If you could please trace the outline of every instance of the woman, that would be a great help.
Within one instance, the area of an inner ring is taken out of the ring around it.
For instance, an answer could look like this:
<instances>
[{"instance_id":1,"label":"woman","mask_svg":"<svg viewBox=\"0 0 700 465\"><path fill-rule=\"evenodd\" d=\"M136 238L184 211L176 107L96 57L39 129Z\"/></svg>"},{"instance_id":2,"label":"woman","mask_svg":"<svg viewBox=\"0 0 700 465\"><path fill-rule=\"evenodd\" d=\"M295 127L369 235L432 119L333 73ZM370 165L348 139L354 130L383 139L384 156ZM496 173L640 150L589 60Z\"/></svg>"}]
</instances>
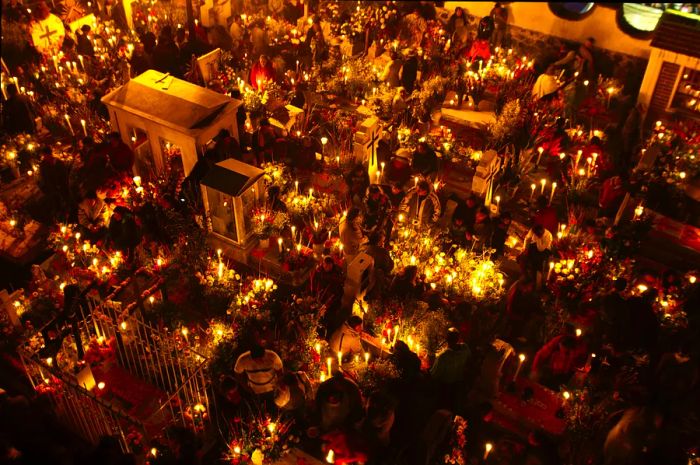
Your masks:
<instances>
[{"instance_id":1,"label":"woman","mask_svg":"<svg viewBox=\"0 0 700 465\"><path fill-rule=\"evenodd\" d=\"M307 33L306 42L311 48L313 63L319 64L328 57L328 49L321 25L318 19L315 19Z\"/></svg>"},{"instance_id":2,"label":"woman","mask_svg":"<svg viewBox=\"0 0 700 465\"><path fill-rule=\"evenodd\" d=\"M341 222L339 228L340 236L340 240L343 246L344 254L347 264L350 264L359 253L363 237L363 233L360 225L361 223L361 212L359 208L353 207L348 212L345 218Z\"/></svg>"},{"instance_id":3,"label":"woman","mask_svg":"<svg viewBox=\"0 0 700 465\"><path fill-rule=\"evenodd\" d=\"M452 47L457 50L466 44L468 37L468 25L466 16L464 10L460 7L456 7L452 16L450 17L448 25L448 30L452 35Z\"/></svg>"}]
</instances>

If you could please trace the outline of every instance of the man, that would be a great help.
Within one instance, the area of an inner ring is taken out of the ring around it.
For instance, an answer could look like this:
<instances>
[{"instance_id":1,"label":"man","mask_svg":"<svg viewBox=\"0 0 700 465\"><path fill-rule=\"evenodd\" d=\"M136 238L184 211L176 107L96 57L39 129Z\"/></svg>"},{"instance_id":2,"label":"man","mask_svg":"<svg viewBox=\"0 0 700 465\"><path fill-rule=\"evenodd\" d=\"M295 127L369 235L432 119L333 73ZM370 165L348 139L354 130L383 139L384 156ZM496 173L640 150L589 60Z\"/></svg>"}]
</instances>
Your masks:
<instances>
[{"instance_id":1,"label":"man","mask_svg":"<svg viewBox=\"0 0 700 465\"><path fill-rule=\"evenodd\" d=\"M119 133L117 132L113 132L108 135L107 142L107 146L106 150L109 156L109 160L112 167L116 173L129 177L133 175L133 167L135 160L135 155L129 146L123 142Z\"/></svg>"},{"instance_id":2,"label":"man","mask_svg":"<svg viewBox=\"0 0 700 465\"><path fill-rule=\"evenodd\" d=\"M500 2L496 2L490 13L490 17L492 18L494 27L491 39L492 45L502 47L505 39L508 16L508 11Z\"/></svg>"},{"instance_id":3,"label":"man","mask_svg":"<svg viewBox=\"0 0 700 465\"><path fill-rule=\"evenodd\" d=\"M339 315L340 306L344 291L345 274L340 266L337 265L331 256L325 256L322 261L314 271L311 276L310 283L310 291L319 301L326 306L326 311L323 320L328 333L331 334L342 322L344 318Z\"/></svg>"},{"instance_id":4,"label":"man","mask_svg":"<svg viewBox=\"0 0 700 465\"><path fill-rule=\"evenodd\" d=\"M391 208L391 204L388 197L378 185L371 185L367 190L367 194L364 201L365 206L364 225L367 230L377 230L382 228L388 219Z\"/></svg>"},{"instance_id":5,"label":"man","mask_svg":"<svg viewBox=\"0 0 700 465\"><path fill-rule=\"evenodd\" d=\"M483 205L478 208L473 226L466 231L466 239L473 242L472 248L478 250L490 247L491 243L491 239L493 232L493 225L491 221L488 208Z\"/></svg>"},{"instance_id":6,"label":"man","mask_svg":"<svg viewBox=\"0 0 700 465\"><path fill-rule=\"evenodd\" d=\"M257 396L268 397L271 401L276 386L277 378L283 374L283 363L279 356L273 351L265 349L262 345L255 344L250 351L245 352L238 357L234 367L234 371L241 381L243 385L247 386L251 392Z\"/></svg>"},{"instance_id":7,"label":"man","mask_svg":"<svg viewBox=\"0 0 700 465\"><path fill-rule=\"evenodd\" d=\"M581 77L590 79L594 79L596 75L593 54L593 48L596 40L592 37L590 37L578 48L578 70Z\"/></svg>"},{"instance_id":8,"label":"man","mask_svg":"<svg viewBox=\"0 0 700 465\"><path fill-rule=\"evenodd\" d=\"M359 253L364 235L361 226L362 217L360 209L356 207L352 207L341 221L339 227L340 242L343 246L346 263L349 265Z\"/></svg>"},{"instance_id":9,"label":"man","mask_svg":"<svg viewBox=\"0 0 700 465\"><path fill-rule=\"evenodd\" d=\"M555 66L550 65L545 72L538 77L532 89L532 96L537 100L538 100L555 95L559 88L559 83L557 79Z\"/></svg>"},{"instance_id":10,"label":"man","mask_svg":"<svg viewBox=\"0 0 700 465\"><path fill-rule=\"evenodd\" d=\"M80 33L77 34L76 52L80 55L88 57L94 57L94 47L91 38L92 34L90 25L85 24L80 27Z\"/></svg>"},{"instance_id":11,"label":"man","mask_svg":"<svg viewBox=\"0 0 700 465\"><path fill-rule=\"evenodd\" d=\"M586 352L584 346L577 341L578 338L570 334L564 334L556 336L544 345L535 355L532 366L532 370L533 378L539 382L553 389L558 389L562 384L566 384L574 374L577 368L583 365L586 359Z\"/></svg>"},{"instance_id":12,"label":"man","mask_svg":"<svg viewBox=\"0 0 700 465\"><path fill-rule=\"evenodd\" d=\"M3 130L10 134L28 133L32 134L36 132L34 114L31 108L29 100L26 95L19 94L18 88L13 83L6 86L7 98L3 105L2 118L2 124Z\"/></svg>"},{"instance_id":13,"label":"man","mask_svg":"<svg viewBox=\"0 0 700 465\"><path fill-rule=\"evenodd\" d=\"M270 81L274 81L275 73L271 63L266 55L260 55L259 60L251 68L249 80L250 85L255 89L259 90L264 87L265 82Z\"/></svg>"},{"instance_id":14,"label":"man","mask_svg":"<svg viewBox=\"0 0 700 465\"><path fill-rule=\"evenodd\" d=\"M441 206L439 198L432 189L432 185L423 179L413 188L409 190L400 207L400 211L404 213L408 219L413 219L417 220L419 224L425 224L430 225L439 221L441 213Z\"/></svg>"},{"instance_id":15,"label":"man","mask_svg":"<svg viewBox=\"0 0 700 465\"><path fill-rule=\"evenodd\" d=\"M78 223L84 230L85 237L91 240L95 240L101 236L101 232L105 227L103 213L105 209L105 202L97 196L94 190L87 193L85 197L78 206Z\"/></svg>"},{"instance_id":16,"label":"man","mask_svg":"<svg viewBox=\"0 0 700 465\"><path fill-rule=\"evenodd\" d=\"M525 271L533 273L541 272L545 261L550 256L553 239L552 233L546 229L541 225L535 225L527 234L524 240L523 249L526 254Z\"/></svg>"},{"instance_id":17,"label":"man","mask_svg":"<svg viewBox=\"0 0 700 465\"><path fill-rule=\"evenodd\" d=\"M493 260L502 256L505 250L505 244L512 219L510 212L503 212L498 218L493 232L491 245L495 252L491 255Z\"/></svg>"},{"instance_id":18,"label":"man","mask_svg":"<svg viewBox=\"0 0 700 465\"><path fill-rule=\"evenodd\" d=\"M180 52L172 36L172 28L167 25L161 30L156 47L154 49L152 57L154 69L163 73L168 73L174 76L181 76L180 61Z\"/></svg>"},{"instance_id":19,"label":"man","mask_svg":"<svg viewBox=\"0 0 700 465\"><path fill-rule=\"evenodd\" d=\"M425 142L419 142L413 156L413 160L412 165L414 173L420 174L425 177L435 174L438 168L438 159L434 150Z\"/></svg>"},{"instance_id":20,"label":"man","mask_svg":"<svg viewBox=\"0 0 700 465\"><path fill-rule=\"evenodd\" d=\"M460 338L459 332L456 328L450 327L447 333L447 348L438 355L430 371L432 378L440 385L443 396L442 398L452 402L451 406L454 406L454 400L456 396L458 388L465 378L468 363L471 358L471 353L468 346L459 342Z\"/></svg>"},{"instance_id":21,"label":"man","mask_svg":"<svg viewBox=\"0 0 700 465\"><path fill-rule=\"evenodd\" d=\"M541 302L539 296L535 293L534 282L528 275L524 275L514 283L508 291L506 301L506 312L507 328L505 332L509 341L513 342L520 339L530 341L535 338L544 316L541 309Z\"/></svg>"},{"instance_id":22,"label":"man","mask_svg":"<svg viewBox=\"0 0 700 465\"><path fill-rule=\"evenodd\" d=\"M329 348L335 353L342 353L344 357L351 356L356 354L361 355L363 351L361 338L363 321L359 316L353 315L339 328L332 335L329 342Z\"/></svg>"}]
</instances>

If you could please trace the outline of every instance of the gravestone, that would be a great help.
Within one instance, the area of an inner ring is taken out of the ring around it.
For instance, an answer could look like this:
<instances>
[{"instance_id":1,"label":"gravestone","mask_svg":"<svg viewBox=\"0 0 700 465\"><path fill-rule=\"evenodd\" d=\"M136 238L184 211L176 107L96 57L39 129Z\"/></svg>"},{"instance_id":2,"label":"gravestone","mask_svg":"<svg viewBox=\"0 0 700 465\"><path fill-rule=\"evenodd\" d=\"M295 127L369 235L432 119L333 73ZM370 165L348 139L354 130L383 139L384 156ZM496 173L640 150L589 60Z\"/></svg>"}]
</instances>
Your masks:
<instances>
[{"instance_id":1,"label":"gravestone","mask_svg":"<svg viewBox=\"0 0 700 465\"><path fill-rule=\"evenodd\" d=\"M377 152L378 144L381 138L381 133L382 129L378 118L373 116L364 120L355 135L353 149L356 163L368 163L368 172L371 179L375 175L379 165L377 159Z\"/></svg>"},{"instance_id":2,"label":"gravestone","mask_svg":"<svg viewBox=\"0 0 700 465\"><path fill-rule=\"evenodd\" d=\"M220 59L221 55L221 48L216 48L216 49L202 56L197 58L197 64L205 86L211 81L215 74L218 69L218 63Z\"/></svg>"},{"instance_id":3,"label":"gravestone","mask_svg":"<svg viewBox=\"0 0 700 465\"><path fill-rule=\"evenodd\" d=\"M500 168L500 159L494 150L490 150L484 152L480 160L473 178L472 181L472 192L479 196L485 196L485 205L490 205L493 188L493 181Z\"/></svg>"}]
</instances>

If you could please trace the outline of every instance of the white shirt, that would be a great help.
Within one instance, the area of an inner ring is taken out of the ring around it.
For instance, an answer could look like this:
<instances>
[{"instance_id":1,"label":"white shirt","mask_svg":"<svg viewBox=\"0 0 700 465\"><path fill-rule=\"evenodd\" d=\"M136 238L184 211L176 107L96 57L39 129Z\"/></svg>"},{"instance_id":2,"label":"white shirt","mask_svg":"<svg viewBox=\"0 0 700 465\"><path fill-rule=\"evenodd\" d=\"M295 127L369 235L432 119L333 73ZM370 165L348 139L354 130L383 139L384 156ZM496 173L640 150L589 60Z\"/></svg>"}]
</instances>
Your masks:
<instances>
[{"instance_id":1,"label":"white shirt","mask_svg":"<svg viewBox=\"0 0 700 465\"><path fill-rule=\"evenodd\" d=\"M241 354L237 360L234 369L236 374L245 374L247 378L249 387L257 394L263 394L274 390L276 382L276 372L283 370L283 364L279 356L274 352L266 349L264 356L259 359L254 359L251 355L250 351Z\"/></svg>"},{"instance_id":2,"label":"white shirt","mask_svg":"<svg viewBox=\"0 0 700 465\"><path fill-rule=\"evenodd\" d=\"M541 237L537 237L534 233L532 229L528 232L524 240L524 247L526 250L530 243L534 243L536 246L538 251L542 252L547 249L550 249L553 241L553 236L551 232L545 228L543 233Z\"/></svg>"},{"instance_id":3,"label":"white shirt","mask_svg":"<svg viewBox=\"0 0 700 465\"><path fill-rule=\"evenodd\" d=\"M361 354L362 352L361 338L360 333L356 331L345 323L339 329L334 332L330 339L329 346L334 353L341 352L344 354L352 353L353 354Z\"/></svg>"}]
</instances>

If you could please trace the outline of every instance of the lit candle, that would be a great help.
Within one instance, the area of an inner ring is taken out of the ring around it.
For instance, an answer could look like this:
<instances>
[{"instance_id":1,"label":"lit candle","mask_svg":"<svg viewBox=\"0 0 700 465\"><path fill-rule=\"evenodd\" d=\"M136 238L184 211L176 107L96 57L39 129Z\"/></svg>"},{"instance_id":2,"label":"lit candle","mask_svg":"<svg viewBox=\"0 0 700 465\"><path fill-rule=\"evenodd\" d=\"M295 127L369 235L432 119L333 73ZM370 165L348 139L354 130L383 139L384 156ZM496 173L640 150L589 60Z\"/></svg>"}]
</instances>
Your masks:
<instances>
[{"instance_id":1,"label":"lit candle","mask_svg":"<svg viewBox=\"0 0 700 465\"><path fill-rule=\"evenodd\" d=\"M553 182L551 186L551 191L549 201L549 206L552 203L556 187L557 187L557 183L555 182Z\"/></svg>"},{"instance_id":2,"label":"lit candle","mask_svg":"<svg viewBox=\"0 0 700 465\"><path fill-rule=\"evenodd\" d=\"M279 252L281 255L283 251L283 240L281 237L277 239Z\"/></svg>"},{"instance_id":3,"label":"lit candle","mask_svg":"<svg viewBox=\"0 0 700 465\"><path fill-rule=\"evenodd\" d=\"M569 400L571 396L570 392L568 391L564 391L562 394L563 401L563 405L565 406Z\"/></svg>"},{"instance_id":4,"label":"lit candle","mask_svg":"<svg viewBox=\"0 0 700 465\"><path fill-rule=\"evenodd\" d=\"M488 457L493 448L493 445L490 443L486 443L485 446L485 451L483 456L483 460L487 460Z\"/></svg>"},{"instance_id":5,"label":"lit candle","mask_svg":"<svg viewBox=\"0 0 700 465\"><path fill-rule=\"evenodd\" d=\"M548 181L544 178L540 180L541 188L541 194L544 194L545 186L547 182Z\"/></svg>"},{"instance_id":6,"label":"lit candle","mask_svg":"<svg viewBox=\"0 0 700 465\"><path fill-rule=\"evenodd\" d=\"M530 184L531 190L530 200L532 200L536 188L536 184L534 183Z\"/></svg>"},{"instance_id":7,"label":"lit candle","mask_svg":"<svg viewBox=\"0 0 700 465\"><path fill-rule=\"evenodd\" d=\"M338 351L337 354L338 363L338 367L341 368L342 366L342 358L343 356L342 351Z\"/></svg>"},{"instance_id":8,"label":"lit candle","mask_svg":"<svg viewBox=\"0 0 700 465\"><path fill-rule=\"evenodd\" d=\"M84 119L82 119L80 120L84 135L85 136L87 137L86 122Z\"/></svg>"},{"instance_id":9,"label":"lit candle","mask_svg":"<svg viewBox=\"0 0 700 465\"><path fill-rule=\"evenodd\" d=\"M326 457L326 462L330 464L334 464L335 462L335 455L333 450L331 449L330 449Z\"/></svg>"},{"instance_id":10,"label":"lit candle","mask_svg":"<svg viewBox=\"0 0 700 465\"><path fill-rule=\"evenodd\" d=\"M537 160L536 165L539 165L541 157L544 151L544 148L542 147L538 147L537 152L538 150L538 156Z\"/></svg>"},{"instance_id":11,"label":"lit candle","mask_svg":"<svg viewBox=\"0 0 700 465\"><path fill-rule=\"evenodd\" d=\"M547 280L549 280L553 270L554 266L555 265L553 261L550 261L549 264L549 270L547 276Z\"/></svg>"},{"instance_id":12,"label":"lit candle","mask_svg":"<svg viewBox=\"0 0 700 465\"><path fill-rule=\"evenodd\" d=\"M519 362L515 373L513 379L514 382L517 378L524 362L526 358L525 354L521 353L518 357L519 358Z\"/></svg>"},{"instance_id":13,"label":"lit candle","mask_svg":"<svg viewBox=\"0 0 700 465\"><path fill-rule=\"evenodd\" d=\"M394 346L396 344L399 331L399 327L398 323L395 327L394 332L393 342Z\"/></svg>"},{"instance_id":14,"label":"lit candle","mask_svg":"<svg viewBox=\"0 0 700 465\"><path fill-rule=\"evenodd\" d=\"M309 199L310 201L313 197L313 188L310 188L309 191Z\"/></svg>"},{"instance_id":15,"label":"lit candle","mask_svg":"<svg viewBox=\"0 0 700 465\"><path fill-rule=\"evenodd\" d=\"M364 356L365 363L368 367L368 363L370 356L370 355L367 351L366 353L365 351Z\"/></svg>"},{"instance_id":16,"label":"lit candle","mask_svg":"<svg viewBox=\"0 0 700 465\"><path fill-rule=\"evenodd\" d=\"M75 136L74 135L74 131L72 127L72 125L70 121L70 118L67 113L66 115L65 113L64 117L68 125L69 131L70 129L71 135Z\"/></svg>"},{"instance_id":17,"label":"lit candle","mask_svg":"<svg viewBox=\"0 0 700 465\"><path fill-rule=\"evenodd\" d=\"M296 179L295 182L295 191L297 195L299 192L298 185L299 187L299 183Z\"/></svg>"},{"instance_id":18,"label":"lit candle","mask_svg":"<svg viewBox=\"0 0 700 465\"><path fill-rule=\"evenodd\" d=\"M327 364L328 376L331 377L332 375L332 357L328 357L327 360Z\"/></svg>"}]
</instances>

